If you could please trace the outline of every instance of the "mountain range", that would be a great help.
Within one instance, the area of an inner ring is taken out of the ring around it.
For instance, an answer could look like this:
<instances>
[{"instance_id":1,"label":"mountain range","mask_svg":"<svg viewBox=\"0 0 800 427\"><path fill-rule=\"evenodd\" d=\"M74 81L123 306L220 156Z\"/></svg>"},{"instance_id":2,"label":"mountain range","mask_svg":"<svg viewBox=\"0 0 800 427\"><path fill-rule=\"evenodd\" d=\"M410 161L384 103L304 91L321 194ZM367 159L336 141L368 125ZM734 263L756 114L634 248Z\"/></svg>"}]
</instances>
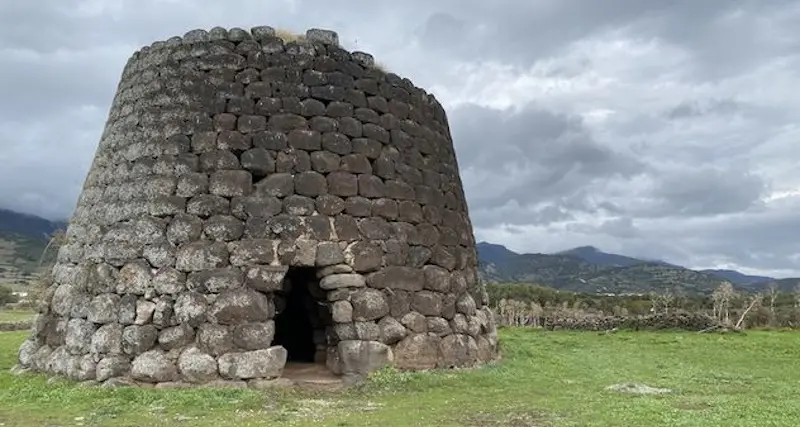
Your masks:
<instances>
[{"instance_id":1,"label":"mountain range","mask_svg":"<svg viewBox=\"0 0 800 427\"><path fill-rule=\"evenodd\" d=\"M53 233L58 230L66 227L66 221L51 221L34 215L24 214L5 209L0 209L0 285L9 284L13 286L29 281L40 266L40 259L44 249ZM44 262L52 261L55 254L50 252Z\"/></svg>"},{"instance_id":2,"label":"mountain range","mask_svg":"<svg viewBox=\"0 0 800 427\"><path fill-rule=\"evenodd\" d=\"M627 293L646 293L654 291L676 290L687 293L709 293L725 280L744 291L761 291L774 282L781 290L792 291L800 279L777 279L769 277L748 275L732 270L694 270L659 260L651 260L605 252L595 247L585 246L550 254L537 253L529 254L516 253L501 245L481 241L477 246L480 272L484 280L491 282L533 283L569 291L618 294ZM52 221L36 216L0 209L0 284L26 280L37 270L42 253L50 237L55 231L66 227L66 221ZM52 261L54 254L49 254L45 262Z\"/></svg>"},{"instance_id":3,"label":"mountain range","mask_svg":"<svg viewBox=\"0 0 800 427\"><path fill-rule=\"evenodd\" d=\"M776 279L771 277L747 275L733 270L695 270L658 260L651 260L604 252L596 247L584 246L552 254L519 254L501 245L481 241L477 246L480 272L483 279L489 282L503 282L534 283L559 289L580 292L619 294L638 294L651 292L676 291L686 293L708 294L726 280L741 291L762 291L774 282L781 291L792 291L800 279Z\"/></svg>"}]
</instances>

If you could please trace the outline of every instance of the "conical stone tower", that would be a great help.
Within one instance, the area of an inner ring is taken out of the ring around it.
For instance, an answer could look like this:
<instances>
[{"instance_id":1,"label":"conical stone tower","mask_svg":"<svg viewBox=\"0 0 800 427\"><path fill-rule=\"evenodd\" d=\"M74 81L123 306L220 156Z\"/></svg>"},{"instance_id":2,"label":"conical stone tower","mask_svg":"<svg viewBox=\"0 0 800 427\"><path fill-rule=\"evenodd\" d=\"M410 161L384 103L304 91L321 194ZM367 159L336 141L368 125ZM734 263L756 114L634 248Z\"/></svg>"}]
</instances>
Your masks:
<instances>
[{"instance_id":1,"label":"conical stone tower","mask_svg":"<svg viewBox=\"0 0 800 427\"><path fill-rule=\"evenodd\" d=\"M389 364L405 370L474 366L498 358L496 331L478 275L475 244L445 111L435 98L405 79L378 69L369 53L344 51L333 31L313 29L292 42L279 38L271 27L198 30L141 49L130 58L123 72L102 138L53 270L54 283L28 340L20 347L20 366L80 380L200 384L221 381L252 381L280 377L287 363L321 363L336 374L364 374Z\"/></svg>"}]
</instances>

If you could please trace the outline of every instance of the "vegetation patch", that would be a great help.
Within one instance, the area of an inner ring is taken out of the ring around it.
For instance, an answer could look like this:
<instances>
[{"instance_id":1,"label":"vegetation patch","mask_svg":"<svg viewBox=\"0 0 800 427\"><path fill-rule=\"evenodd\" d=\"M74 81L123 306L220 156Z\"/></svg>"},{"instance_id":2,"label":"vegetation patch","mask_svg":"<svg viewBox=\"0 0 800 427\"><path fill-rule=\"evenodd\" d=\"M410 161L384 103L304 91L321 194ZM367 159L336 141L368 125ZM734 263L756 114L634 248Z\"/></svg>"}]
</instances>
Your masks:
<instances>
[{"instance_id":1,"label":"vegetation patch","mask_svg":"<svg viewBox=\"0 0 800 427\"><path fill-rule=\"evenodd\" d=\"M499 363L472 370L405 373L390 368L374 373L363 386L340 393L230 389L197 389L163 390L126 388L110 389L83 386L29 374L15 377L9 372L26 333L0 333L0 423L8 426L73 425L118 427L142 425L155 426L421 426L584 426L657 425L749 427L756 425L790 426L800 419L800 402L796 397L796 386L800 380L796 349L800 347L800 332L751 331L738 334L701 334L685 332L619 332L612 334L505 328L500 331L504 359ZM612 384L640 384L673 390L665 394L630 394L605 389Z\"/></svg>"}]
</instances>

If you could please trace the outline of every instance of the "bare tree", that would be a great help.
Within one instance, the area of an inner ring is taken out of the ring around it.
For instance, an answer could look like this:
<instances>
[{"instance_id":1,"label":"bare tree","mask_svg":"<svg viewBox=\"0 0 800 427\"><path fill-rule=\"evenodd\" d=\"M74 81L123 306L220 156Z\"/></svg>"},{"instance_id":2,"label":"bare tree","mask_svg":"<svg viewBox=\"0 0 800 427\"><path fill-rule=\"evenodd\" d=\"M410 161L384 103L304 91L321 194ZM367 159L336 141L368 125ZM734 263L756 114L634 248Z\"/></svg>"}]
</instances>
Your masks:
<instances>
[{"instance_id":1,"label":"bare tree","mask_svg":"<svg viewBox=\"0 0 800 427\"><path fill-rule=\"evenodd\" d=\"M730 282L725 281L712 292L713 310L714 317L723 324L727 326L730 325L730 304L732 299L736 296L736 292Z\"/></svg>"},{"instance_id":2,"label":"bare tree","mask_svg":"<svg viewBox=\"0 0 800 427\"><path fill-rule=\"evenodd\" d=\"M800 282L799 282L795 285L794 290L794 307L796 308L800 308Z\"/></svg>"},{"instance_id":3,"label":"bare tree","mask_svg":"<svg viewBox=\"0 0 800 427\"><path fill-rule=\"evenodd\" d=\"M760 294L756 294L750 298L749 303L746 299L744 304L748 304L745 309L736 323L734 327L736 329L741 329L744 321L748 313L755 307L761 304L763 300L763 296Z\"/></svg>"},{"instance_id":4,"label":"bare tree","mask_svg":"<svg viewBox=\"0 0 800 427\"><path fill-rule=\"evenodd\" d=\"M775 304L778 294L778 289L777 282L772 281L768 286L767 292L769 307L770 315L770 319L769 323L774 326L776 318L775 311Z\"/></svg>"},{"instance_id":5,"label":"bare tree","mask_svg":"<svg viewBox=\"0 0 800 427\"><path fill-rule=\"evenodd\" d=\"M662 292L653 292L650 297L651 303L651 310L655 315L661 312L668 313L670 308L675 301L675 296L671 290L667 289Z\"/></svg>"}]
</instances>

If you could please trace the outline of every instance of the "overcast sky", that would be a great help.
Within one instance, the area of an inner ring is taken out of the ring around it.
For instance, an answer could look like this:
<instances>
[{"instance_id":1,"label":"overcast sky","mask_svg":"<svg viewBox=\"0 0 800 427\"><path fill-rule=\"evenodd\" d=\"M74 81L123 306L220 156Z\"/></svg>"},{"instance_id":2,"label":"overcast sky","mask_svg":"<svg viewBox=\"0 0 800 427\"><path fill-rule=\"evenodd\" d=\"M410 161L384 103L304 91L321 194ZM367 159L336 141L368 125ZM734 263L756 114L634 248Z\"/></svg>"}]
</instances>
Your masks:
<instances>
[{"instance_id":1,"label":"overcast sky","mask_svg":"<svg viewBox=\"0 0 800 427\"><path fill-rule=\"evenodd\" d=\"M345 48L369 51L388 68L434 93L447 108L477 238L524 252L551 252L581 245L595 245L606 251L657 258L697 268L716 267L781 276L800 275L800 29L800 1L671 0L404 0L308 0L0 0L0 206L56 219L70 215L96 148L122 68L130 54L140 46L197 28L271 25L301 32L312 26L337 30Z\"/></svg>"}]
</instances>

